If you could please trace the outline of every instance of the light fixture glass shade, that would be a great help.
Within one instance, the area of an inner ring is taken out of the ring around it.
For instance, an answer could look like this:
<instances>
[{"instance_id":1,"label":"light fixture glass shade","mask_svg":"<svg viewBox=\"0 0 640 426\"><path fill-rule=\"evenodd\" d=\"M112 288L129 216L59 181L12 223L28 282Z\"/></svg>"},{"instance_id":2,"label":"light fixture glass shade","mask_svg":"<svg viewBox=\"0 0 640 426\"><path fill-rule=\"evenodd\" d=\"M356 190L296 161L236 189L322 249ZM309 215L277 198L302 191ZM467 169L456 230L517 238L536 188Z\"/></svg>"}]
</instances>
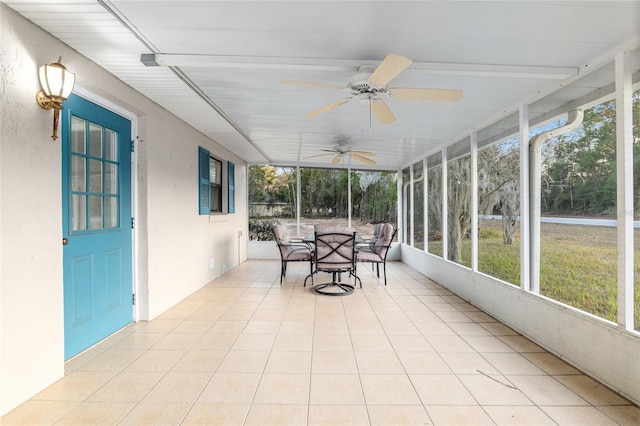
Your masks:
<instances>
[{"instance_id":1,"label":"light fixture glass shade","mask_svg":"<svg viewBox=\"0 0 640 426\"><path fill-rule=\"evenodd\" d=\"M61 63L61 56L57 62L39 67L39 78L42 89L36 93L36 101L41 108L49 110L53 109L53 128L52 139L56 141L60 112L63 107L63 102L71 95L75 81L75 74L67 70Z\"/></svg>"},{"instance_id":2,"label":"light fixture glass shade","mask_svg":"<svg viewBox=\"0 0 640 426\"><path fill-rule=\"evenodd\" d=\"M39 69L39 77L41 86L46 95L63 100L67 99L73 89L75 80L75 74L67 70L64 66L59 63L53 63L41 66Z\"/></svg>"}]
</instances>

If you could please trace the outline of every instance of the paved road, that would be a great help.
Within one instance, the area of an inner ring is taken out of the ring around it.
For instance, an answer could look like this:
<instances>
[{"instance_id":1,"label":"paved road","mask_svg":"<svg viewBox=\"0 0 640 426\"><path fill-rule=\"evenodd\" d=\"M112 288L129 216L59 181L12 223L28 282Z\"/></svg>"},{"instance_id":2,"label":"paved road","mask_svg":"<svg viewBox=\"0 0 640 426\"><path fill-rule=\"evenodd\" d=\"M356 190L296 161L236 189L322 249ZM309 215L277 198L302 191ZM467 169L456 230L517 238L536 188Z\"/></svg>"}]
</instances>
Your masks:
<instances>
[{"instance_id":1,"label":"paved road","mask_svg":"<svg viewBox=\"0 0 640 426\"><path fill-rule=\"evenodd\" d=\"M601 219L579 218L546 217L541 217L541 222L552 223L575 225L598 226L614 227L617 226L617 221L612 219ZM480 216L481 218L486 219L493 219L500 220L502 216L494 215L489 216ZM640 228L640 221L634 221L634 228Z\"/></svg>"}]
</instances>

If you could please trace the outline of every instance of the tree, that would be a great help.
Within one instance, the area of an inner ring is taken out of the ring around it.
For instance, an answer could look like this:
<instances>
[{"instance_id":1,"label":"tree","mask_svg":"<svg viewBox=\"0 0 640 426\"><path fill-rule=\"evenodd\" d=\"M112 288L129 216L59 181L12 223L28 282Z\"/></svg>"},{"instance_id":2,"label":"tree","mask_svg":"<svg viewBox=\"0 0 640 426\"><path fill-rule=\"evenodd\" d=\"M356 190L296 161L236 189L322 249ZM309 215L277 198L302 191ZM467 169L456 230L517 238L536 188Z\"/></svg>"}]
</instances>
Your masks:
<instances>
[{"instance_id":1,"label":"tree","mask_svg":"<svg viewBox=\"0 0 640 426\"><path fill-rule=\"evenodd\" d=\"M479 214L487 215L498 214L502 215L503 243L508 245L512 244L520 211L519 176L519 141L516 137L482 149L478 153L478 198Z\"/></svg>"},{"instance_id":2,"label":"tree","mask_svg":"<svg viewBox=\"0 0 640 426\"><path fill-rule=\"evenodd\" d=\"M468 155L463 157L450 161L447 168L448 172L448 242L447 251L449 259L457 263L461 263L462 257L462 240L468 236L470 229L471 170L471 157Z\"/></svg>"},{"instance_id":3,"label":"tree","mask_svg":"<svg viewBox=\"0 0 640 426\"><path fill-rule=\"evenodd\" d=\"M515 180L510 180L505 184L501 193L500 204L502 218L503 244L508 245L512 245L520 209L520 200L519 183Z\"/></svg>"},{"instance_id":4,"label":"tree","mask_svg":"<svg viewBox=\"0 0 640 426\"><path fill-rule=\"evenodd\" d=\"M546 213L553 214L594 215L611 214L615 213L616 199L616 112L614 100L597 105L584 111L583 125L577 130L547 142L542 146L543 158L542 194L544 198L542 204Z\"/></svg>"},{"instance_id":5,"label":"tree","mask_svg":"<svg viewBox=\"0 0 640 426\"><path fill-rule=\"evenodd\" d=\"M300 169L301 191L301 200L297 200L296 181L296 169L291 167L278 167L263 165L249 167L249 202L254 203L287 204L286 213L293 217L297 209L297 203L300 202L302 215L309 217L321 216L328 217L346 217L348 213L348 188L349 176L345 169L324 169L304 168ZM354 217L373 222L395 222L397 210L397 173L390 172L351 171L353 212Z\"/></svg>"},{"instance_id":6,"label":"tree","mask_svg":"<svg viewBox=\"0 0 640 426\"><path fill-rule=\"evenodd\" d=\"M381 180L381 172L358 171L354 173L354 177L352 177L353 187L359 189L360 191L359 215L360 219L369 219L375 216L375 204L376 200L375 193L375 184ZM370 188L374 190L373 200ZM354 199L358 199L355 196Z\"/></svg>"},{"instance_id":7,"label":"tree","mask_svg":"<svg viewBox=\"0 0 640 426\"><path fill-rule=\"evenodd\" d=\"M442 223L442 168L441 164L433 167L428 168L427 174L428 178L428 183L427 194L429 215L428 216L429 240L437 240L441 239Z\"/></svg>"}]
</instances>

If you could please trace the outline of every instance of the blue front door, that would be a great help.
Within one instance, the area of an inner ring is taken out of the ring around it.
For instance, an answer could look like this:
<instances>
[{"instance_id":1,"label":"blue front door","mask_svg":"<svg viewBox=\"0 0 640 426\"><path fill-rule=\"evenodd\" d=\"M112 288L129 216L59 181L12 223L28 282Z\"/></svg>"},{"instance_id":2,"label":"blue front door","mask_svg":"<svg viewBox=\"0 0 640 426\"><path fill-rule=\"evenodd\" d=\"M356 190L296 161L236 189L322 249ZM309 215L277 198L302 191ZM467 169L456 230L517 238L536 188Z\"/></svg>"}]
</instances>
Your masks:
<instances>
[{"instance_id":1,"label":"blue front door","mask_svg":"<svg viewBox=\"0 0 640 426\"><path fill-rule=\"evenodd\" d=\"M62 115L62 174L64 307L65 337L65 359L68 359L130 323L133 317L132 296L131 134L131 124L129 120L94 104L76 95L72 95L64 104Z\"/></svg>"}]
</instances>

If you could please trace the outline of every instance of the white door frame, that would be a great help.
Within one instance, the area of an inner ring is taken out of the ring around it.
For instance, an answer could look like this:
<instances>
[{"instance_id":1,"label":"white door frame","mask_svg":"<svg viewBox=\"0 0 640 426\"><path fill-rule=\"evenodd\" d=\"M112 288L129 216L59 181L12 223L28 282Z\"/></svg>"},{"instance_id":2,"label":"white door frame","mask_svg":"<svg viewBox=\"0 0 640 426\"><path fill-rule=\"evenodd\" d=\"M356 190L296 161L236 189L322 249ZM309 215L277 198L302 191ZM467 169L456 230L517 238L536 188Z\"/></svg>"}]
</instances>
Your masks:
<instances>
[{"instance_id":1,"label":"white door frame","mask_svg":"<svg viewBox=\"0 0 640 426\"><path fill-rule=\"evenodd\" d=\"M134 226L132 230L132 290L136 298L133 308L133 322L140 321L141 311L148 312L148 301L146 297L142 297L143 293L139 291L139 267L138 269L139 241L138 226ZM76 85L73 90L74 93L106 109L124 117L131 121L131 136L133 140L136 140L139 133L138 124L138 116L134 113L111 101L80 86ZM138 150L136 149L131 154L131 206L132 216L137 219L138 217L138 189L137 180Z\"/></svg>"}]
</instances>

